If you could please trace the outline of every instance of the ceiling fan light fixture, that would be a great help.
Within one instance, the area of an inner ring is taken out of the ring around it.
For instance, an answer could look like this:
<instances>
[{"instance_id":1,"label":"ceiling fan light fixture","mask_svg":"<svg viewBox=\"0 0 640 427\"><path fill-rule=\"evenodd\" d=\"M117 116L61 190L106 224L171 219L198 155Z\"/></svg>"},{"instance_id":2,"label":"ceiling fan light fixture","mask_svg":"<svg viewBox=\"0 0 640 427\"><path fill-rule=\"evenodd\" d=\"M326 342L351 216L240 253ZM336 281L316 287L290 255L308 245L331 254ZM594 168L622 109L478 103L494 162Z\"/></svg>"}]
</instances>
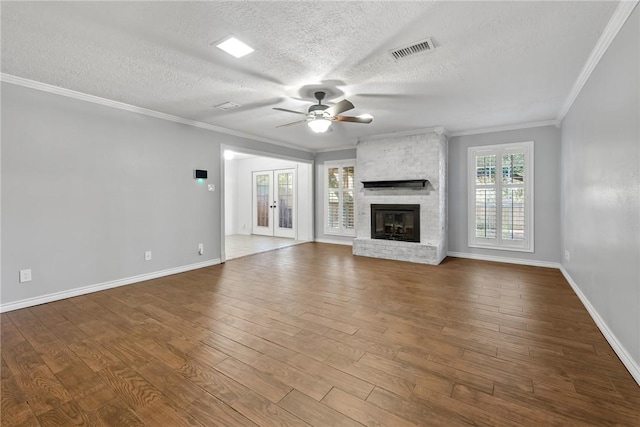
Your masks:
<instances>
[{"instance_id":1,"label":"ceiling fan light fixture","mask_svg":"<svg viewBox=\"0 0 640 427\"><path fill-rule=\"evenodd\" d=\"M331 124L331 121L327 119L323 118L318 118L308 121L308 125L314 133L322 133L326 132L329 128Z\"/></svg>"}]
</instances>

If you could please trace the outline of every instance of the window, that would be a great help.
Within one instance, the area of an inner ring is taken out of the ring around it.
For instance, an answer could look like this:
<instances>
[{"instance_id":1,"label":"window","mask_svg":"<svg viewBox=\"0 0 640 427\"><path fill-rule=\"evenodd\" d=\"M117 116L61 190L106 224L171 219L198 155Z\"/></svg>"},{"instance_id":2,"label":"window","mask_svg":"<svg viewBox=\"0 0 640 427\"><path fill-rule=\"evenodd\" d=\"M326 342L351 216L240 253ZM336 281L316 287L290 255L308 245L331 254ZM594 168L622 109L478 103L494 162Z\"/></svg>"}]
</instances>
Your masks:
<instances>
[{"instance_id":1,"label":"window","mask_svg":"<svg viewBox=\"0 0 640 427\"><path fill-rule=\"evenodd\" d=\"M324 229L326 234L333 234L355 236L355 183L354 179L355 167L355 160L346 160L338 162L325 162L325 225Z\"/></svg>"},{"instance_id":2,"label":"window","mask_svg":"<svg viewBox=\"0 0 640 427\"><path fill-rule=\"evenodd\" d=\"M468 205L469 239L469 246L497 249L533 252L533 141L520 143L473 147L468 148L469 201Z\"/></svg>"}]
</instances>

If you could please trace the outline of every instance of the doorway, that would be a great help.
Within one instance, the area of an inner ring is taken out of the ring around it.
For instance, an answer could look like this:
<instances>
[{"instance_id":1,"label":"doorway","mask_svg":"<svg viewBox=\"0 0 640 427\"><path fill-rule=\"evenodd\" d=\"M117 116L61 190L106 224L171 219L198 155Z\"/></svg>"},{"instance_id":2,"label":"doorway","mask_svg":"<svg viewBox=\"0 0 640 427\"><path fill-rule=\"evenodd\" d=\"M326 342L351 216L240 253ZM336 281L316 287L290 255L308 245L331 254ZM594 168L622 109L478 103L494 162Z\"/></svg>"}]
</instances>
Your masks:
<instances>
[{"instance_id":1,"label":"doorway","mask_svg":"<svg viewBox=\"0 0 640 427\"><path fill-rule=\"evenodd\" d=\"M224 218L224 236L222 246L222 260L228 260L270 250L277 249L313 240L313 163L273 158L255 154L235 152L232 159L228 152L232 147L225 147L224 157Z\"/></svg>"}]
</instances>

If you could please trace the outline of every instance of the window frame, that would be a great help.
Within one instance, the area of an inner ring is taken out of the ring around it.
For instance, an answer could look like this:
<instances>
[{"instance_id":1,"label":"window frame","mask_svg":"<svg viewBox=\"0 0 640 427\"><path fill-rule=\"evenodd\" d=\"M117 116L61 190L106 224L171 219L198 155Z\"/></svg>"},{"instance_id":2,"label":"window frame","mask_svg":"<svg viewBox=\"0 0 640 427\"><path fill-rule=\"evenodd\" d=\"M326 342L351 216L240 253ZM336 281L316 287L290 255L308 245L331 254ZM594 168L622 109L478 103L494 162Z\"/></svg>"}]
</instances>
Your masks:
<instances>
[{"instance_id":1,"label":"window frame","mask_svg":"<svg viewBox=\"0 0 640 427\"><path fill-rule=\"evenodd\" d=\"M522 142L490 145L468 147L467 151L468 217L468 247L524 252L534 252L534 141L529 141ZM514 153L524 153L524 175L522 187L524 188L524 240L511 240L502 238L502 188L513 188L513 184L502 184L502 155ZM476 237L476 188L492 188L488 186L476 183L476 159L477 155L496 155L496 163L495 167L496 175L494 187L496 194L496 238L491 238Z\"/></svg>"},{"instance_id":2,"label":"window frame","mask_svg":"<svg viewBox=\"0 0 640 427\"><path fill-rule=\"evenodd\" d=\"M356 159L344 159L346 160L332 161L325 162L323 167L324 171L323 176L324 198L323 209L324 213L323 218L323 227L324 233L328 235L352 237L356 237L356 227L355 223L356 219L356 194L355 175ZM331 168L336 168L336 167L340 169L338 176L339 176L339 203L338 212L341 213L343 210L343 193L344 189L342 183L343 168L348 167L354 167L354 173L353 199L354 204L354 226L352 230L344 227L342 219L340 214L340 228L332 228L328 226L329 203L329 193L330 189L328 184L329 170Z\"/></svg>"}]
</instances>

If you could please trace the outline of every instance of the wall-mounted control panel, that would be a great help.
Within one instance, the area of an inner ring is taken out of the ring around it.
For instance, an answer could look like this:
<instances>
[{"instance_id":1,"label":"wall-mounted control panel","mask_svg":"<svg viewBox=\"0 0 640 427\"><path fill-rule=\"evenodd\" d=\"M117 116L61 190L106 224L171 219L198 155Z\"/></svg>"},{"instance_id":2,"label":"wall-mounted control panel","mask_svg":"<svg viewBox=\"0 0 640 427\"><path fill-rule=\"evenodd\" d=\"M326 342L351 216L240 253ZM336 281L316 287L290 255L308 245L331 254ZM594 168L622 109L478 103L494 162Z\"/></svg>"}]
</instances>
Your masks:
<instances>
[{"instance_id":1,"label":"wall-mounted control panel","mask_svg":"<svg viewBox=\"0 0 640 427\"><path fill-rule=\"evenodd\" d=\"M207 179L208 175L207 170L200 170L196 169L195 171L194 169L194 179Z\"/></svg>"}]
</instances>

